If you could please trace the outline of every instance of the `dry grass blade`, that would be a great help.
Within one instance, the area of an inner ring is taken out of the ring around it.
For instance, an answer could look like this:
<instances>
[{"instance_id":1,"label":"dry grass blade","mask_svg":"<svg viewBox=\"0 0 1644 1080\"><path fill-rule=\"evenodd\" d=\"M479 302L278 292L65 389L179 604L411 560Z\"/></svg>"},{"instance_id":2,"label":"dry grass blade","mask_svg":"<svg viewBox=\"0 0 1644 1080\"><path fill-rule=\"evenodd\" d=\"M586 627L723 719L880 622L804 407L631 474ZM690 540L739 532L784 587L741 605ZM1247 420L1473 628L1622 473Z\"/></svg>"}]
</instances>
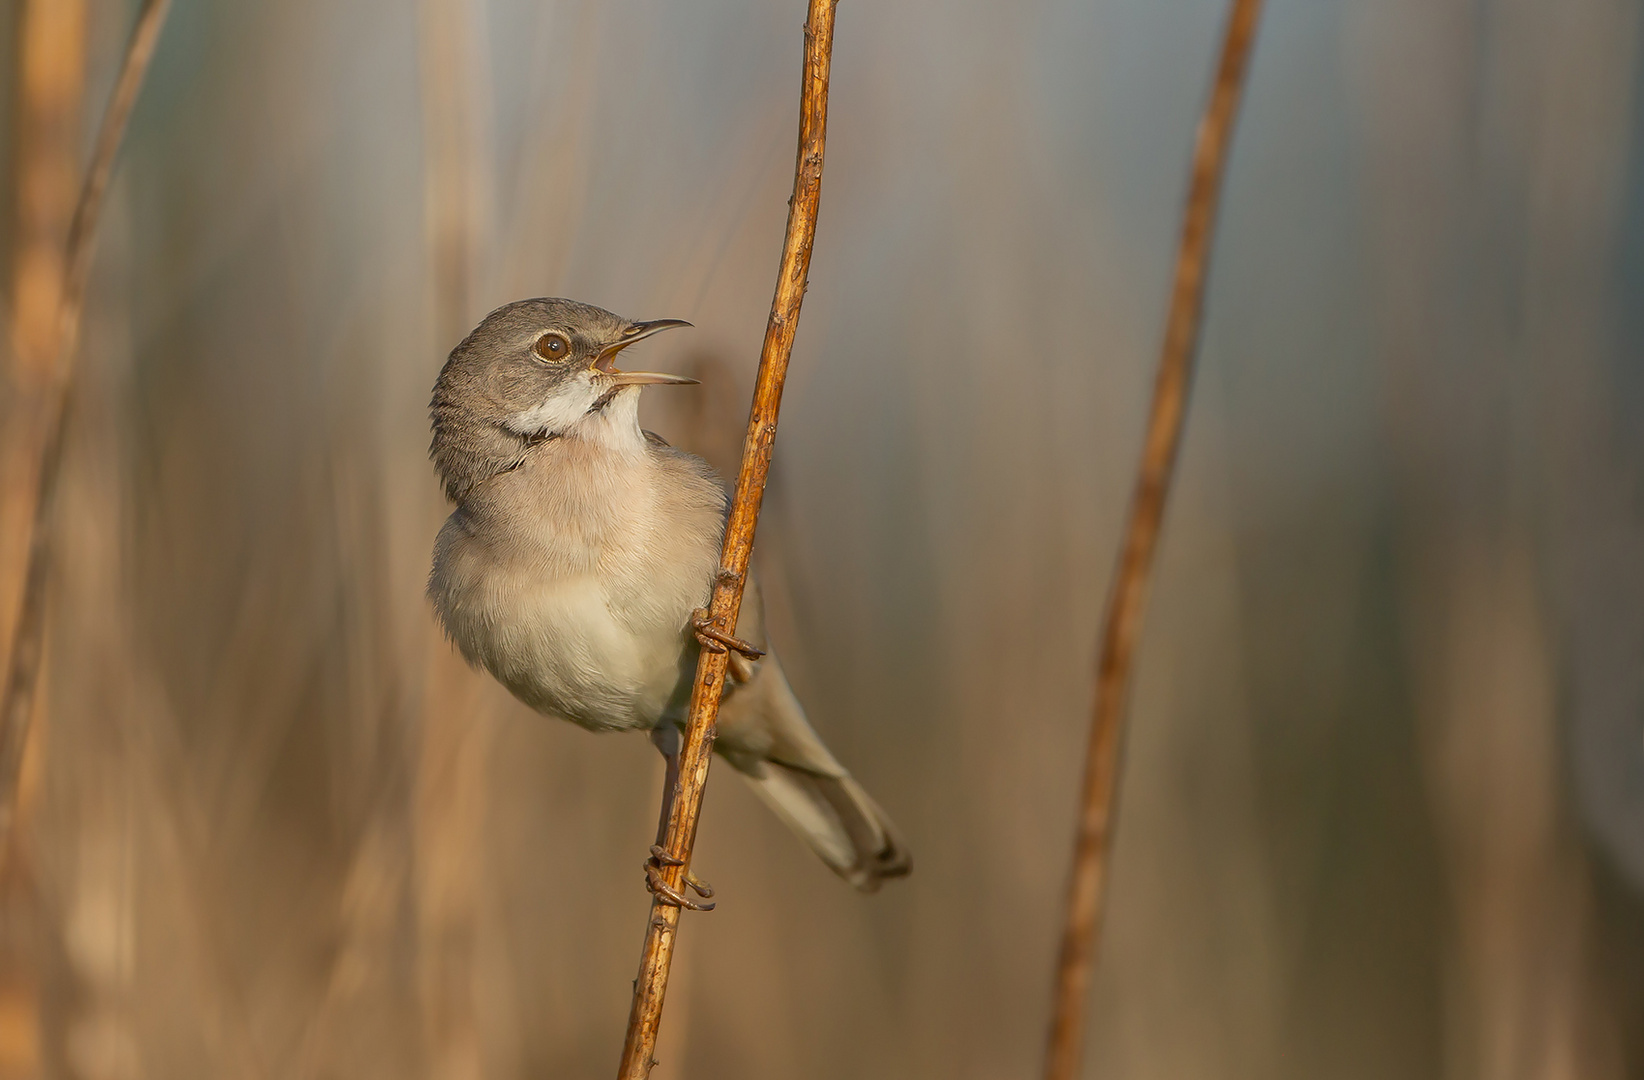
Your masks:
<instances>
[{"instance_id":1,"label":"dry grass blade","mask_svg":"<svg viewBox=\"0 0 1644 1080\"><path fill-rule=\"evenodd\" d=\"M0 593L20 597L0 708L0 839L9 833L14 815L19 772L42 658L45 597L50 551L49 528L64 444L64 420L94 240L116 156L170 7L170 0L147 0L139 15L97 137L66 240L63 284L43 415L28 460L34 464L32 524L21 588Z\"/></svg>"},{"instance_id":2,"label":"dry grass blade","mask_svg":"<svg viewBox=\"0 0 1644 1080\"><path fill-rule=\"evenodd\" d=\"M763 345L740 469L727 524L720 566L709 609L709 624L722 635L736 628L757 521L768 476L782 392L807 281L817 216L824 152L829 73L836 0L810 0L806 24L796 171L779 272ZM729 659L727 651L701 650L663 848L677 865L664 866L660 877L676 893L684 888L712 751L713 733ZM650 1072L681 909L657 898L653 900L619 1072L620 1080L639 1080Z\"/></svg>"},{"instance_id":3,"label":"dry grass blade","mask_svg":"<svg viewBox=\"0 0 1644 1080\"><path fill-rule=\"evenodd\" d=\"M1045 1070L1046 1080L1073 1080L1082 1060L1085 1007L1102 917L1112 840L1124 709L1162 518L1180 446L1193 361L1199 336L1206 270L1222 178L1262 0L1234 0L1213 88L1198 128L1174 282L1145 443L1132 496L1128 522L1104 618L1095 685L1095 697L1061 948L1055 976L1053 1008Z\"/></svg>"}]
</instances>

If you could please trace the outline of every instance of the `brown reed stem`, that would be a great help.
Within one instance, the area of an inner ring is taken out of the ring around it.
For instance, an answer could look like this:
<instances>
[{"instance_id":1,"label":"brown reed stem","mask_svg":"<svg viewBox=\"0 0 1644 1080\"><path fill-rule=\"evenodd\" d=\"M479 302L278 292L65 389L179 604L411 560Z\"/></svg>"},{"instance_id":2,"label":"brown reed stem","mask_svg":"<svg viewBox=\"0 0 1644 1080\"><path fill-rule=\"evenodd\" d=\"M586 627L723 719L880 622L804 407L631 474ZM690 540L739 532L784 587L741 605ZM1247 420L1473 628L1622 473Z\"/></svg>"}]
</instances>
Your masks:
<instances>
[{"instance_id":1,"label":"brown reed stem","mask_svg":"<svg viewBox=\"0 0 1644 1080\"><path fill-rule=\"evenodd\" d=\"M1067 899L1066 918L1053 989L1054 998L1045 1069L1046 1080L1073 1080L1081 1067L1086 1003L1102 918L1109 870L1125 705L1163 514L1181 442L1194 357L1199 339L1206 271L1225 165L1262 0L1233 0L1212 93L1198 127L1173 288L1144 447L1132 496L1128 522L1105 613L1095 683L1093 713Z\"/></svg>"},{"instance_id":2,"label":"brown reed stem","mask_svg":"<svg viewBox=\"0 0 1644 1080\"><path fill-rule=\"evenodd\" d=\"M34 492L27 558L20 590L0 590L0 595L20 596L0 707L0 842L9 834L15 815L18 782L42 657L46 585L49 574L50 528L64 446L64 422L96 232L116 157L170 6L170 0L146 0L137 19L87 167L65 245L64 277L43 413L28 460L36 470L30 479Z\"/></svg>"},{"instance_id":3,"label":"brown reed stem","mask_svg":"<svg viewBox=\"0 0 1644 1080\"><path fill-rule=\"evenodd\" d=\"M815 232L823 164L830 64L836 0L810 0L805 32L799 132L795 176L779 272L763 344L740 469L726 528L720 565L708 611L711 626L723 635L735 632L756 527L770 465L781 397L805 289ZM677 892L684 890L714 738L714 729L729 659L728 652L703 649L699 657L688 719L663 847L680 865L662 867L662 880ZM681 909L654 896L619 1071L619 1080L642 1080L650 1073Z\"/></svg>"}]
</instances>

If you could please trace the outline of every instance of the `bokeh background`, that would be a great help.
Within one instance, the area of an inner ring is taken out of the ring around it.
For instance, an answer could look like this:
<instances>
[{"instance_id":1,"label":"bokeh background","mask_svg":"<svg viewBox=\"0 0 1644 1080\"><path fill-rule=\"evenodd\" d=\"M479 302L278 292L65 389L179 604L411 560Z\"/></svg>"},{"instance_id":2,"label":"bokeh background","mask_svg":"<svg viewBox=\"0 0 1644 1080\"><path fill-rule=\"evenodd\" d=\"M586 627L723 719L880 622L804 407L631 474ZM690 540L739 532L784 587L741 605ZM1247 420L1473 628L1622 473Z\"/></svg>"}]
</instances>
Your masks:
<instances>
[{"instance_id":1,"label":"bokeh background","mask_svg":"<svg viewBox=\"0 0 1644 1080\"><path fill-rule=\"evenodd\" d=\"M426 395L445 353L486 310L523 295L571 295L631 316L695 322L645 347L647 364L699 374L702 388L647 393L648 424L726 470L735 463L791 186L802 3L735 0L177 0L124 150L93 273L62 501L45 692L29 751L23 826L0 885L0 1078L594 1078L614 1070L649 899L640 882L661 769L648 745L540 720L459 662L436 631L420 594L443 502L426 459ZM1198 383L1135 688L1113 889L1089 1040L1089 1075L1117 1078L1612 1078L1644 1076L1644 14L1636 0L1269 0L1230 166ZM696 867L721 890L719 911L686 919L659 1049L659 1078L1005 1078L1037 1073L1087 715L1095 628L1141 435L1195 124L1225 13L1220 0L909 0L841 7L820 230L757 554L778 646L817 727L909 836L916 874L868 899L841 885L723 769L710 784ZM136 9L129 0L8 0L0 9L0 217L7 372L21 380L87 148Z\"/></svg>"}]
</instances>

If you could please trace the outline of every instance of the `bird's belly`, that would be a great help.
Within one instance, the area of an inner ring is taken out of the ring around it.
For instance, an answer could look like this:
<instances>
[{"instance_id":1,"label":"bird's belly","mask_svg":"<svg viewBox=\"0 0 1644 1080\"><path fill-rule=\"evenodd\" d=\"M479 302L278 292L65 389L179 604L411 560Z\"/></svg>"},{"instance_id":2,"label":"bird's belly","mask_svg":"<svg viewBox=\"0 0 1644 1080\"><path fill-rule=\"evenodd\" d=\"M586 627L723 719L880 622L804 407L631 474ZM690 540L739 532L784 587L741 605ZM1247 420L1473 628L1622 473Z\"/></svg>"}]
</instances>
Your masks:
<instances>
[{"instance_id":1,"label":"bird's belly","mask_svg":"<svg viewBox=\"0 0 1644 1080\"><path fill-rule=\"evenodd\" d=\"M593 730L650 728L658 722L677 684L687 611L675 621L662 613L650 622L615 619L599 579L589 576L559 578L550 582L500 582L493 576L481 587L483 594L444 606L448 631L469 659L484 666L519 699L541 712L560 716Z\"/></svg>"}]
</instances>

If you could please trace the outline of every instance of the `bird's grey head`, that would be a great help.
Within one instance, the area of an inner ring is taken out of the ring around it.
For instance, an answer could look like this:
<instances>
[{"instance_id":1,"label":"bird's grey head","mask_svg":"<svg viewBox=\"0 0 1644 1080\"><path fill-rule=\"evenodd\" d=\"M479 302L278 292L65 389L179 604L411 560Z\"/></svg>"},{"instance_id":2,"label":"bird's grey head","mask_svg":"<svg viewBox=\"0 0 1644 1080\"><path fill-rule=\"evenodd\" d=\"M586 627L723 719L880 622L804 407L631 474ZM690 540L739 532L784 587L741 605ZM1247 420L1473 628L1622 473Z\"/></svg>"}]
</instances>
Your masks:
<instances>
[{"instance_id":1,"label":"bird's grey head","mask_svg":"<svg viewBox=\"0 0 1644 1080\"><path fill-rule=\"evenodd\" d=\"M492 312L453 351L436 381L430 408L433 425L431 454L450 498L459 502L475 484L518 465L530 448L545 439L570 434L604 419L602 414L613 406L630 413L642 384L693 384L693 378L655 373L617 371L614 360L619 351L662 330L691 324L679 320L631 321L594 306L560 298L537 298L511 303Z\"/></svg>"}]
</instances>

